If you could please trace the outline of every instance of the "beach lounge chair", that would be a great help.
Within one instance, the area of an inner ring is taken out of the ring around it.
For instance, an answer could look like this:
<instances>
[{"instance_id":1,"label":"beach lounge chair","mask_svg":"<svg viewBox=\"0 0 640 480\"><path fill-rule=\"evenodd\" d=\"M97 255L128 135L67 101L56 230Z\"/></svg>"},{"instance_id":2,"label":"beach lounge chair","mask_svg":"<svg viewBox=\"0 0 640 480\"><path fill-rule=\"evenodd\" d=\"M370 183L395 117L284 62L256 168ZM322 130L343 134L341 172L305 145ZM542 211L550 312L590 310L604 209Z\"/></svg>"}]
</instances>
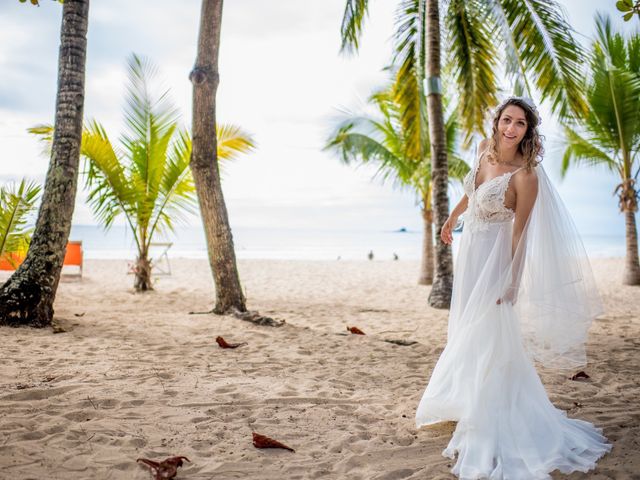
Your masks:
<instances>
[{"instance_id":1,"label":"beach lounge chair","mask_svg":"<svg viewBox=\"0 0 640 480\"><path fill-rule=\"evenodd\" d=\"M153 276L160 276L171 275L171 267L168 255L169 250L173 244L172 242L151 242L149 245L149 257L151 264ZM135 274L136 262L128 262L127 267L127 274Z\"/></svg>"},{"instance_id":2,"label":"beach lounge chair","mask_svg":"<svg viewBox=\"0 0 640 480\"><path fill-rule=\"evenodd\" d=\"M76 276L81 278L83 273L83 256L82 241L69 241L67 245L65 257L63 263L63 269L62 274L66 276ZM78 267L77 273L69 272L64 268L65 266L74 267Z\"/></svg>"},{"instance_id":3,"label":"beach lounge chair","mask_svg":"<svg viewBox=\"0 0 640 480\"><path fill-rule=\"evenodd\" d=\"M150 245L150 251L152 266L152 273L155 275L171 275L171 266L169 261L168 252L174 243L170 242L160 242L156 243L152 242ZM155 249L156 254L152 254Z\"/></svg>"},{"instance_id":4,"label":"beach lounge chair","mask_svg":"<svg viewBox=\"0 0 640 480\"><path fill-rule=\"evenodd\" d=\"M63 270L62 273L65 277L69 276L74 277L82 277L83 269L83 258L82 241L69 241L67 245L65 257L63 261ZM0 258L0 270L11 271L15 270L24 260L26 256L26 252L5 252ZM77 273L70 273L64 267L78 267Z\"/></svg>"}]
</instances>

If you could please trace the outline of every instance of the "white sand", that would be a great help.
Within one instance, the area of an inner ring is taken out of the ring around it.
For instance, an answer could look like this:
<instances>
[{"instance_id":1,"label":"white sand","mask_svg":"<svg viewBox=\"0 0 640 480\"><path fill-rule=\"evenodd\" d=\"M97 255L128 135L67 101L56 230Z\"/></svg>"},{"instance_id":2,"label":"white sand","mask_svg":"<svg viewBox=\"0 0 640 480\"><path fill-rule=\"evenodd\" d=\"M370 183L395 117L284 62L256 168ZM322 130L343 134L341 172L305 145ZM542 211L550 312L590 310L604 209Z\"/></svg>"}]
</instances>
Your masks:
<instances>
[{"instance_id":1,"label":"white sand","mask_svg":"<svg viewBox=\"0 0 640 480\"><path fill-rule=\"evenodd\" d=\"M205 260L172 260L173 276L159 278L154 292L134 295L124 261L86 261L84 279L60 283L55 315L68 332L54 335L51 330L0 328L0 479L148 479L148 471L134 462L139 456L156 459L182 454L193 460L181 469L177 478L196 479L450 479L451 461L441 456L455 425L449 422L415 431L414 410L446 340L447 312L426 307L428 288L416 285L418 262L365 262L241 261L240 269L250 308L286 321L282 328L261 327L233 318L187 313L211 309L213 285ZM553 478L640 479L640 354L640 289L620 285L622 260L596 260L594 267L606 305L606 314L592 326L589 347L588 381L575 382L548 371L541 375L554 404L574 416L600 425L615 446L594 472ZM296 454L283 450L258 450L252 446L252 430L275 438L296 449ZM221 350L214 341L219 334L230 342L249 342L237 350ZM406 339L420 342L409 347L386 343L383 339ZM369 335L346 335L346 325L359 327Z\"/></svg>"}]
</instances>

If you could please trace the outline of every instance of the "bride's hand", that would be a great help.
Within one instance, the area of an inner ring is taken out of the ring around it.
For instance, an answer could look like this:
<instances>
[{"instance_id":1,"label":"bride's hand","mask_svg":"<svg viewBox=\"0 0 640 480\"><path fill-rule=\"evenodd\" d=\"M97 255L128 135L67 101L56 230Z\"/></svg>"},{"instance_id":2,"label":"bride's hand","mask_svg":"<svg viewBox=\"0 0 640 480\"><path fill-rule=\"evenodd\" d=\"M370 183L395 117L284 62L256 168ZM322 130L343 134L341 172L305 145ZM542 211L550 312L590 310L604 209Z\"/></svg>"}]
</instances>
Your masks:
<instances>
[{"instance_id":1,"label":"bride's hand","mask_svg":"<svg viewBox=\"0 0 640 480\"><path fill-rule=\"evenodd\" d=\"M509 286L506 290L504 294L498 299L496 303L499 305L502 303L507 302L511 303L513 305L516 303L517 299L517 288L514 286Z\"/></svg>"},{"instance_id":2,"label":"bride's hand","mask_svg":"<svg viewBox=\"0 0 640 480\"><path fill-rule=\"evenodd\" d=\"M446 221L443 226L441 230L440 236L443 243L451 245L453 240L452 231L458 219L450 216Z\"/></svg>"}]
</instances>

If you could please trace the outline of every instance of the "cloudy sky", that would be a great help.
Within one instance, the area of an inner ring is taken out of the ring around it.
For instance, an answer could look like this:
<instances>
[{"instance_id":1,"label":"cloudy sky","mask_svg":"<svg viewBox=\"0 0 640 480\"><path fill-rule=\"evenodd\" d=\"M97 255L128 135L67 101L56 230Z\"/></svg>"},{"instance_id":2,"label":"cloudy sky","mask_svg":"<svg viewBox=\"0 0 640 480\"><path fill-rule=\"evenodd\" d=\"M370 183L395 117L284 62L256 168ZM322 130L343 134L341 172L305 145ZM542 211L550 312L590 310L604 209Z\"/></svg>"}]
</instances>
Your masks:
<instances>
[{"instance_id":1,"label":"cloudy sky","mask_svg":"<svg viewBox=\"0 0 640 480\"><path fill-rule=\"evenodd\" d=\"M220 65L221 81L218 93L218 120L240 125L255 136L259 149L225 168L223 185L233 225L335 229L391 229L403 226L420 229L420 219L413 195L371 179L372 170L344 166L321 149L340 108L359 109L370 92L385 82L386 76L381 70L390 59L395 0L373 0L360 54L356 57L339 56L339 29L344 0L237 0L225 2ZM124 0L92 0L89 24L85 118L100 119L113 139L121 132L122 107L127 57L133 52L148 56L159 66L161 75L187 125L191 117L191 86L187 77L194 61L200 2L196 0L155 0L151 2ZM42 0L40 9L11 0L1 0L0 5L0 183L26 176L43 182L48 160L41 156L39 144L24 131L34 124L53 121L61 6L56 2ZM548 140L545 163L583 233L622 233L624 225L612 194L617 179L601 171L574 171L561 183L557 175L559 151L557 127L543 107L543 132ZM580 40L587 46L593 33L593 18L596 11L609 12L619 27L630 31L631 26L620 21L612 0L561 0ZM95 223L81 193L78 198L74 224Z\"/></svg>"}]
</instances>

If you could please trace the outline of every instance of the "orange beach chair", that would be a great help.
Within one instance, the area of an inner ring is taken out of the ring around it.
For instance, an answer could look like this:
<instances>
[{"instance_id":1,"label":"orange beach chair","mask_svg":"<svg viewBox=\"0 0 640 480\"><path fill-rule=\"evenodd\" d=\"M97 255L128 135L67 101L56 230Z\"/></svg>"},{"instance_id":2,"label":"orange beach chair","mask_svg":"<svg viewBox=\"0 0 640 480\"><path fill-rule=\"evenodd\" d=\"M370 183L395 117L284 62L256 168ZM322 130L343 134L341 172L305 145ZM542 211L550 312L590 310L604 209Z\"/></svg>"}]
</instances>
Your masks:
<instances>
[{"instance_id":1,"label":"orange beach chair","mask_svg":"<svg viewBox=\"0 0 640 480\"><path fill-rule=\"evenodd\" d=\"M82 277L83 263L83 258L82 241L69 241L67 245L65 257L63 262L63 266L75 266L79 268L78 273L70 274L63 270L63 274L65 275ZM0 270L11 271L15 270L24 260L27 252L5 252L0 258Z\"/></svg>"}]
</instances>

